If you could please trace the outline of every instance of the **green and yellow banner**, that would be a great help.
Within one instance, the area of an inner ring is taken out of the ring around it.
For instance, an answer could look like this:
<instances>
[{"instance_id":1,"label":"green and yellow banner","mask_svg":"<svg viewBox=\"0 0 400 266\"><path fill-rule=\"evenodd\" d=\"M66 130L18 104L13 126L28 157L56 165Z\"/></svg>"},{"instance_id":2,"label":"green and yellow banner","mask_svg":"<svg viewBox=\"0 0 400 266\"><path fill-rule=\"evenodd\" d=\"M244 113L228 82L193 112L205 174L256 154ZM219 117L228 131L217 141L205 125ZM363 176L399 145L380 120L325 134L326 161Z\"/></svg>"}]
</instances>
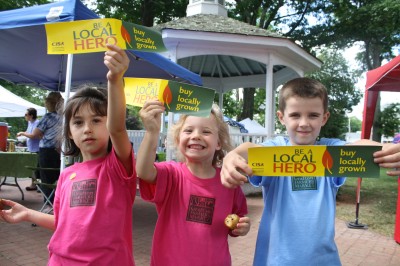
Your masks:
<instances>
[{"instance_id":1,"label":"green and yellow banner","mask_svg":"<svg viewBox=\"0 0 400 266\"><path fill-rule=\"evenodd\" d=\"M374 163L373 158L373 153L381 149L381 146L359 146L347 145L345 146L280 146L253 148L248 149L248 164L252 169L254 175L263 176L324 176L347 177L380 177L380 169L379 165Z\"/></svg>"},{"instance_id":2,"label":"green and yellow banner","mask_svg":"<svg viewBox=\"0 0 400 266\"><path fill-rule=\"evenodd\" d=\"M125 89L126 103L135 106L142 107L146 100L157 99L165 104L166 111L204 117L209 117L214 98L215 90L209 88L178 82L160 79L132 78L124 78L125 84Z\"/></svg>"},{"instance_id":3,"label":"green and yellow banner","mask_svg":"<svg viewBox=\"0 0 400 266\"><path fill-rule=\"evenodd\" d=\"M105 19L98 19L74 21L68 22L51 23L45 25L47 40L48 54L74 54L107 51L106 44L115 44L124 49L152 52L161 52L166 50L160 32L147 27L114 19L107 18Z\"/></svg>"}]
</instances>

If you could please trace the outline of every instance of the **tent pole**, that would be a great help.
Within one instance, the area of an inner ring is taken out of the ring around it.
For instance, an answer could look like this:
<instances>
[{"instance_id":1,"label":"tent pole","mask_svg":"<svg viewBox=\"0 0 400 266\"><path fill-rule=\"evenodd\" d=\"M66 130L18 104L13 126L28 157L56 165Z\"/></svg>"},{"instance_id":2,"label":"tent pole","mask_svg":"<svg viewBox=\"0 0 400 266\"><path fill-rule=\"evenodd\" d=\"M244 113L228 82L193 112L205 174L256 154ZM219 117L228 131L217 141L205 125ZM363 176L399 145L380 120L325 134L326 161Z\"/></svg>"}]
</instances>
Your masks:
<instances>
[{"instance_id":1,"label":"tent pole","mask_svg":"<svg viewBox=\"0 0 400 266\"><path fill-rule=\"evenodd\" d=\"M354 222L348 222L347 225L349 228L356 229L366 229L369 227L365 224L363 224L359 223L359 215L360 197L360 192L361 188L362 178L358 178L356 193L356 218Z\"/></svg>"},{"instance_id":2,"label":"tent pole","mask_svg":"<svg viewBox=\"0 0 400 266\"><path fill-rule=\"evenodd\" d=\"M64 108L65 110L65 107L69 98L70 94L71 85L72 75L73 58L73 54L68 54L67 61L66 77L65 84L65 91ZM63 153L62 151L60 159L61 160L60 171L62 171L65 169L66 165L66 159ZM62 144L62 150L63 152L65 147L65 142L63 139ZM63 126L66 121L65 122L64 116L62 118L63 120L63 124L62 122Z\"/></svg>"}]
</instances>

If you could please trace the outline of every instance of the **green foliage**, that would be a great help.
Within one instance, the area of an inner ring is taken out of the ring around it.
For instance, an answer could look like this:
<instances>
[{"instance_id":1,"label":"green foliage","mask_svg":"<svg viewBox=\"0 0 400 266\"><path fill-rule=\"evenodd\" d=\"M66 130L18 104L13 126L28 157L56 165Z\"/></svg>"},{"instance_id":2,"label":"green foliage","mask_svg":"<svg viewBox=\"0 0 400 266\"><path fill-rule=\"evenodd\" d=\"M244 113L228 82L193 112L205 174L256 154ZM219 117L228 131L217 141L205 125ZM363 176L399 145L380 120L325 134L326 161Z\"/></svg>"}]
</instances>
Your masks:
<instances>
[{"instance_id":1,"label":"green foliage","mask_svg":"<svg viewBox=\"0 0 400 266\"><path fill-rule=\"evenodd\" d=\"M345 114L352 111L352 106L356 106L362 97L361 92L355 89L354 85L356 81L355 75L349 69L346 61L342 54L337 51L327 49L322 51L319 57L324 63L320 70L313 72L306 76L318 80L324 84L328 91L330 117L326 125L321 130L320 136L325 137L343 138L344 133L348 131L348 119Z\"/></svg>"},{"instance_id":2,"label":"green foliage","mask_svg":"<svg viewBox=\"0 0 400 266\"><path fill-rule=\"evenodd\" d=\"M239 99L238 93L238 89L235 89L230 91L223 94L223 110L222 110L224 115L235 120L236 120L239 114L242 109L243 102ZM218 104L219 104L219 95L217 92L215 95L214 102Z\"/></svg>"},{"instance_id":3,"label":"green foliage","mask_svg":"<svg viewBox=\"0 0 400 266\"><path fill-rule=\"evenodd\" d=\"M90 2L96 3L97 9L94 11L98 14L108 18L116 18L124 21L138 24L146 26L153 26L154 23L162 23L170 21L177 17L182 17L186 16L186 8L189 1L183 0L140 0L126 0L122 1L118 0L99 0Z\"/></svg>"},{"instance_id":4,"label":"green foliage","mask_svg":"<svg viewBox=\"0 0 400 266\"><path fill-rule=\"evenodd\" d=\"M362 121L356 117L350 117L350 126L351 132L354 132L361 131Z\"/></svg>"},{"instance_id":5,"label":"green foliage","mask_svg":"<svg viewBox=\"0 0 400 266\"><path fill-rule=\"evenodd\" d=\"M26 7L30 6L44 4L49 3L52 1L44 0L3 0L5 1L0 1L0 11L2 11L20 8Z\"/></svg>"},{"instance_id":6,"label":"green foliage","mask_svg":"<svg viewBox=\"0 0 400 266\"><path fill-rule=\"evenodd\" d=\"M127 107L126 126L127 130L139 130L143 129L143 126L140 119L138 114L140 110L140 107L131 106L127 106Z\"/></svg>"},{"instance_id":7,"label":"green foliage","mask_svg":"<svg viewBox=\"0 0 400 266\"><path fill-rule=\"evenodd\" d=\"M400 132L400 103L392 103L385 107L381 114L379 124L380 122L380 127L382 130L382 134L387 137L393 137L396 133Z\"/></svg>"}]
</instances>

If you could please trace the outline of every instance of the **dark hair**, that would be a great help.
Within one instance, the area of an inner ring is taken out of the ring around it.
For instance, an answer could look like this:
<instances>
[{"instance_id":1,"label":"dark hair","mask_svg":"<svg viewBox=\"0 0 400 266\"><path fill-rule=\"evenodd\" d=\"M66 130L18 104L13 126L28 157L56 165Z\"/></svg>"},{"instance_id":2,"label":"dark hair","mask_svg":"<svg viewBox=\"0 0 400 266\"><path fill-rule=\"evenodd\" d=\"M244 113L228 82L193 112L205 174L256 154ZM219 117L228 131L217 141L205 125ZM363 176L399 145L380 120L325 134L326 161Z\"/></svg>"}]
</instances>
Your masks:
<instances>
[{"instance_id":1,"label":"dark hair","mask_svg":"<svg viewBox=\"0 0 400 266\"><path fill-rule=\"evenodd\" d=\"M320 98L323 103L324 112L328 112L328 99L327 90L325 86L320 82L316 80L309 78L297 78L291 80L284 84L279 93L279 103L278 108L283 114L286 107L286 103L289 98L296 96L302 98Z\"/></svg>"},{"instance_id":2,"label":"dark hair","mask_svg":"<svg viewBox=\"0 0 400 266\"><path fill-rule=\"evenodd\" d=\"M37 118L37 110L34 108L28 108L27 111L28 115L32 116L33 120L36 120Z\"/></svg>"},{"instance_id":3,"label":"dark hair","mask_svg":"<svg viewBox=\"0 0 400 266\"><path fill-rule=\"evenodd\" d=\"M78 156L80 152L74 141L70 137L70 128L69 123L72 117L73 117L78 113L81 108L88 106L96 115L103 116L107 116L107 93L105 89L99 89L95 87L87 85L83 85L67 102L64 112L63 137L65 141L64 145L64 154L68 156ZM111 149L111 142L109 142L109 152Z\"/></svg>"}]
</instances>

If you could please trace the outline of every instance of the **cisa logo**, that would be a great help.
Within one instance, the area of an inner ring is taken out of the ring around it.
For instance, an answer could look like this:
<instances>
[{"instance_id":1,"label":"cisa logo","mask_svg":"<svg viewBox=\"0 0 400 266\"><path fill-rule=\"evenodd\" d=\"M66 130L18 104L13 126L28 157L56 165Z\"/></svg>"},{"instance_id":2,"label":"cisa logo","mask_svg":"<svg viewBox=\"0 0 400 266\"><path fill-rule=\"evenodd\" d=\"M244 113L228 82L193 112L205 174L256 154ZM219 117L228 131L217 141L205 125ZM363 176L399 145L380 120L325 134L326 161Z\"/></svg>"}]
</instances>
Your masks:
<instances>
[{"instance_id":1,"label":"cisa logo","mask_svg":"<svg viewBox=\"0 0 400 266\"><path fill-rule=\"evenodd\" d=\"M52 46L58 47L63 46L64 46L64 42L52 42Z\"/></svg>"},{"instance_id":2,"label":"cisa logo","mask_svg":"<svg viewBox=\"0 0 400 266\"><path fill-rule=\"evenodd\" d=\"M264 163L259 162L256 162L252 163L252 166L255 167L263 167L264 165Z\"/></svg>"}]
</instances>

